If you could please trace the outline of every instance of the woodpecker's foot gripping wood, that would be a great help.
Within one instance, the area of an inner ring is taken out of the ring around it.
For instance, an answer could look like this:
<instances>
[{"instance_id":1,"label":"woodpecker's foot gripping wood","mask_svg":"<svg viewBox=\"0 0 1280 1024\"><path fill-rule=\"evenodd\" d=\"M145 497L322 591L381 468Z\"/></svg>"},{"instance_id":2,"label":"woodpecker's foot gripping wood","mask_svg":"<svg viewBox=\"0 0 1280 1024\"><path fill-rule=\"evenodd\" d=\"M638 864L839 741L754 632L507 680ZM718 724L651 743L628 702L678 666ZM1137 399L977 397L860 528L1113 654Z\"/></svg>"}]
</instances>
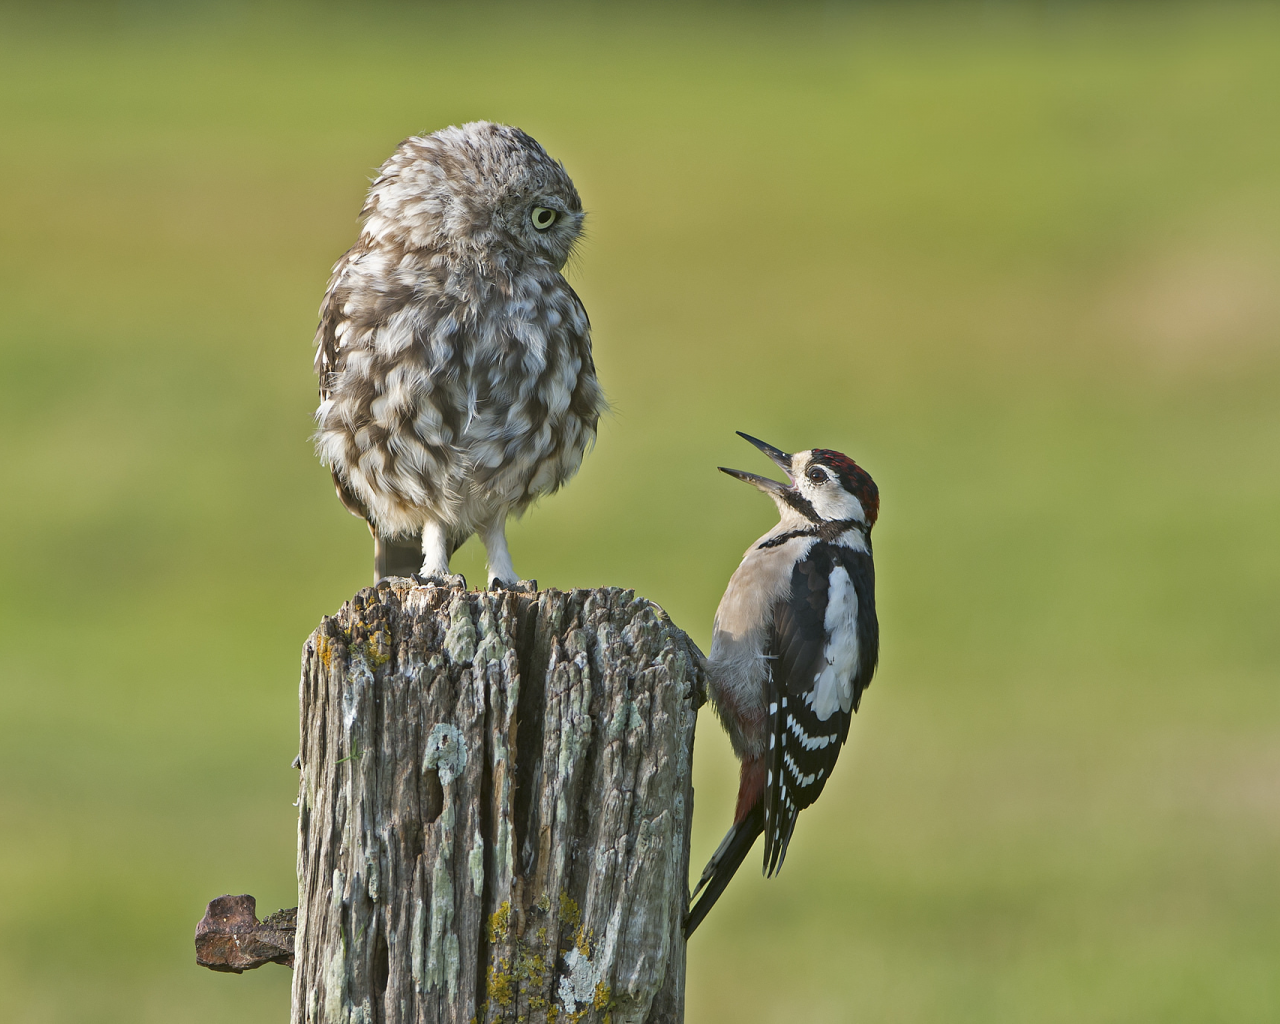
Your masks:
<instances>
[{"instance_id":1,"label":"woodpecker's foot gripping wood","mask_svg":"<svg viewBox=\"0 0 1280 1024\"><path fill-rule=\"evenodd\" d=\"M705 685L702 655L657 606L622 590L469 593L394 579L362 592L316 630L303 650L298 869L300 886L292 1021L296 1024L343 1022L595 1022L681 1022L686 957L681 921L686 907L694 723Z\"/></svg>"}]
</instances>

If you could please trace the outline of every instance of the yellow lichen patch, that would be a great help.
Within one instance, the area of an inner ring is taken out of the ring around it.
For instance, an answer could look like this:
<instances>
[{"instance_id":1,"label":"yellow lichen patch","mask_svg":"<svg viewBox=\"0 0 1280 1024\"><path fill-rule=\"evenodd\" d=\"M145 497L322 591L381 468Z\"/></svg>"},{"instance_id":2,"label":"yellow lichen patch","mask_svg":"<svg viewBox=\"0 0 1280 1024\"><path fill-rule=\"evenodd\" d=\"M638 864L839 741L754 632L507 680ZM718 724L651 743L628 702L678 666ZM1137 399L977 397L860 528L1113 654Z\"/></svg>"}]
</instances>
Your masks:
<instances>
[{"instance_id":1,"label":"yellow lichen patch","mask_svg":"<svg viewBox=\"0 0 1280 1024\"><path fill-rule=\"evenodd\" d=\"M375 669L388 662L391 657L390 639L385 631L378 630L366 642L366 657L371 668Z\"/></svg>"},{"instance_id":2,"label":"yellow lichen patch","mask_svg":"<svg viewBox=\"0 0 1280 1024\"><path fill-rule=\"evenodd\" d=\"M597 984L595 991L593 1003L596 1009L605 1009L609 1007L611 1000L611 992L607 984L602 981Z\"/></svg>"},{"instance_id":3,"label":"yellow lichen patch","mask_svg":"<svg viewBox=\"0 0 1280 1024\"><path fill-rule=\"evenodd\" d=\"M504 901L490 918L489 931L489 941L494 944L506 939L509 924L510 910L510 901Z\"/></svg>"},{"instance_id":4,"label":"yellow lichen patch","mask_svg":"<svg viewBox=\"0 0 1280 1024\"><path fill-rule=\"evenodd\" d=\"M559 915L561 924L576 929L581 919L581 912L578 904L566 891L562 890L559 896Z\"/></svg>"},{"instance_id":5,"label":"yellow lichen patch","mask_svg":"<svg viewBox=\"0 0 1280 1024\"><path fill-rule=\"evenodd\" d=\"M553 1004L548 1009L546 1019L548 1024L556 1024L559 1013L559 1007Z\"/></svg>"},{"instance_id":6,"label":"yellow lichen patch","mask_svg":"<svg viewBox=\"0 0 1280 1024\"><path fill-rule=\"evenodd\" d=\"M512 990L509 962L500 958L489 970L486 991L487 998L501 1007L506 1007L511 1005L514 999L514 994Z\"/></svg>"},{"instance_id":7,"label":"yellow lichen patch","mask_svg":"<svg viewBox=\"0 0 1280 1024\"><path fill-rule=\"evenodd\" d=\"M551 905L549 895L544 892L537 900L534 905L537 909L545 913L549 911Z\"/></svg>"},{"instance_id":8,"label":"yellow lichen patch","mask_svg":"<svg viewBox=\"0 0 1280 1024\"><path fill-rule=\"evenodd\" d=\"M594 932L587 930L585 926L580 926L577 931L575 939L575 946L582 955L589 958L591 955L591 946L594 939Z\"/></svg>"},{"instance_id":9,"label":"yellow lichen patch","mask_svg":"<svg viewBox=\"0 0 1280 1024\"><path fill-rule=\"evenodd\" d=\"M517 951L515 974L519 980L539 984L545 979L547 969L544 958L538 953L529 954L524 944L520 944Z\"/></svg>"},{"instance_id":10,"label":"yellow lichen patch","mask_svg":"<svg viewBox=\"0 0 1280 1024\"><path fill-rule=\"evenodd\" d=\"M333 643L330 637L324 633L320 633L317 638L317 654L325 668L332 671L333 647Z\"/></svg>"}]
</instances>

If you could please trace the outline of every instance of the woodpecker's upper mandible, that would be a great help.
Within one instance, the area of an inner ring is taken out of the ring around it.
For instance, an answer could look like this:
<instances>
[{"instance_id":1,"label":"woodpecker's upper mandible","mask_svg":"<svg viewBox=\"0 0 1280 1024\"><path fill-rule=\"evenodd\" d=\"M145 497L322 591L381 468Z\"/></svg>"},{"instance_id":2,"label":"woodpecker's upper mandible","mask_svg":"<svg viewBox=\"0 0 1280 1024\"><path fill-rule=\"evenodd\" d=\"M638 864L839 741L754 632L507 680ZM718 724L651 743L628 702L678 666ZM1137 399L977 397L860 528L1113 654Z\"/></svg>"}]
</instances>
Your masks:
<instances>
[{"instance_id":1,"label":"woodpecker's upper mandible","mask_svg":"<svg viewBox=\"0 0 1280 1024\"><path fill-rule=\"evenodd\" d=\"M741 763L741 778L734 824L704 872L694 895L707 889L686 918L686 934L691 933L717 899L761 832L765 833L764 872L769 876L781 868L799 811L813 803L821 793L847 736L850 720L877 666L879 640L870 534L879 511L878 489L868 473L847 456L825 448L789 454L741 433L787 474L788 484L722 466L722 471L765 491L779 508L780 522L749 548L730 581L716 613L709 663L709 694Z\"/></svg>"}]
</instances>

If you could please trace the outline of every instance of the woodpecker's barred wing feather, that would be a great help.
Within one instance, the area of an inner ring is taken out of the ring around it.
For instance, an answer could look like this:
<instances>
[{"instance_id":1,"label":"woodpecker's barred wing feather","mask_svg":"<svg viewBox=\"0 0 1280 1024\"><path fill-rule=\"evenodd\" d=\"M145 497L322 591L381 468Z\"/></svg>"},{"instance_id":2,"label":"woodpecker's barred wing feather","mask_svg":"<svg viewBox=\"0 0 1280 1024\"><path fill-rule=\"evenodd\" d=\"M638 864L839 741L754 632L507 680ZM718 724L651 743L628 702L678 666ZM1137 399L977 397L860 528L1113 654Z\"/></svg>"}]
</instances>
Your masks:
<instances>
[{"instance_id":1,"label":"woodpecker's barred wing feather","mask_svg":"<svg viewBox=\"0 0 1280 1024\"><path fill-rule=\"evenodd\" d=\"M851 718L874 671L878 656L878 631L874 602L874 571L870 551L819 540L793 570L790 597L776 604L768 649L772 660L769 687L770 746L767 755L769 767L764 798L764 873L769 877L781 869L798 814L818 798L845 742Z\"/></svg>"}]
</instances>

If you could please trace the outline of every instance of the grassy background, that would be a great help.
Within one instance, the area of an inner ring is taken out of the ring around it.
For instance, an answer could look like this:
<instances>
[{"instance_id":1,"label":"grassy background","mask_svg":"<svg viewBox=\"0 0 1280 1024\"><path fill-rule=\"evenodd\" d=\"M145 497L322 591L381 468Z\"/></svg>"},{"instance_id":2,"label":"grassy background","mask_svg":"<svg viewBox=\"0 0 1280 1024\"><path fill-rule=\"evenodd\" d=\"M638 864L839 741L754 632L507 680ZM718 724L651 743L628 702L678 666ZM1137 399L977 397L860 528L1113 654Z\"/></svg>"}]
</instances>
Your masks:
<instances>
[{"instance_id":1,"label":"grassy background","mask_svg":"<svg viewBox=\"0 0 1280 1024\"><path fill-rule=\"evenodd\" d=\"M1265 6L971 5L612 10L603 6L366 11L304 6L68 6L0 11L0 488L0 1016L22 1024L285 1020L288 971L218 977L193 967L190 932L211 895L249 891L265 910L293 904L297 655L309 629L368 579L369 537L339 506L307 443L314 397L309 344L327 269L352 240L366 177L404 135L481 117L521 124L567 164L592 214L573 279L594 319L598 369L616 408L578 479L512 530L516 567L555 587L626 584L659 601L705 646L717 596L745 545L771 524L769 504L713 467L765 468L734 428L792 449L822 445L852 452L879 480L882 666L827 795L802 821L780 880L745 871L691 945L690 1022L1264 1022L1280 1014L1280 138L1280 15ZM695 860L701 863L727 824L735 767L710 717L700 732ZM473 580L482 564L473 544L459 558Z\"/></svg>"}]
</instances>

